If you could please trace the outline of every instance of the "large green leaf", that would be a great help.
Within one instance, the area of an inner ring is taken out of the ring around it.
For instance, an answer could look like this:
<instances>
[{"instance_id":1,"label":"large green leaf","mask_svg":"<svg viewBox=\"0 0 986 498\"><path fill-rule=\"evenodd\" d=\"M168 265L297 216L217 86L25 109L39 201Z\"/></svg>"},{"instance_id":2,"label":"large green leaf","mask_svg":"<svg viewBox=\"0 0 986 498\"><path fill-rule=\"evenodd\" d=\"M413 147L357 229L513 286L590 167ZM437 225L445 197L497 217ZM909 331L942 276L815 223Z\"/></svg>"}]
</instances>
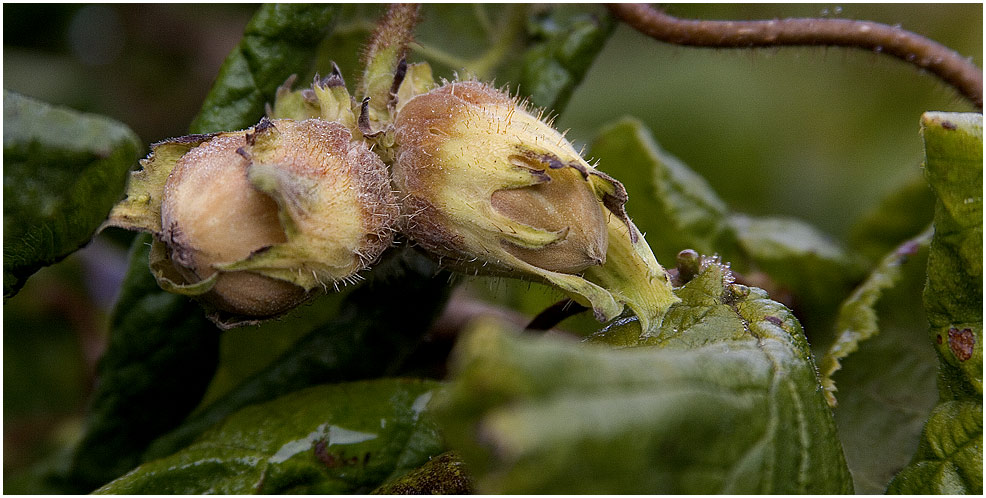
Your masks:
<instances>
[{"instance_id":1,"label":"large green leaf","mask_svg":"<svg viewBox=\"0 0 986 498\"><path fill-rule=\"evenodd\" d=\"M489 322L479 326L461 340L455 354L453 382L438 408L450 444L461 452L483 493L845 493L853 489L831 415L823 397L807 345L797 321L784 306L769 300L760 289L729 284L728 269L706 258L703 273L677 291L683 301L670 309L658 336L642 338L634 319L621 320L585 345L556 339L519 336Z\"/></svg>"},{"instance_id":2,"label":"large green leaf","mask_svg":"<svg viewBox=\"0 0 986 498\"><path fill-rule=\"evenodd\" d=\"M581 81L615 28L615 24L609 16L597 16L582 14L566 17L558 8L547 12L536 13L528 26L533 43L524 54L520 83L521 92L529 97L534 105L559 113L563 111L576 87Z\"/></svg>"},{"instance_id":3,"label":"large green leaf","mask_svg":"<svg viewBox=\"0 0 986 498\"><path fill-rule=\"evenodd\" d=\"M275 91L292 73L309 71L316 48L329 32L335 19L338 6L325 4L291 4L263 4L246 27L242 40L227 57L221 68L214 85L207 96L202 109L189 128L192 133L207 133L246 128L256 123L264 113L265 105L274 101Z\"/></svg>"},{"instance_id":4,"label":"large green leaf","mask_svg":"<svg viewBox=\"0 0 986 498\"><path fill-rule=\"evenodd\" d=\"M273 362L195 413L179 427L153 443L144 459L164 457L183 447L204 431L238 409L248 405L272 399L284 393L319 384L395 374L405 360L415 349L434 318L443 306L450 290L447 273L437 273L432 263L413 251L397 251L375 269L370 281L353 291L341 304L339 315L318 324ZM271 323L260 326L274 333L279 324Z\"/></svg>"},{"instance_id":5,"label":"large green leaf","mask_svg":"<svg viewBox=\"0 0 986 498\"><path fill-rule=\"evenodd\" d=\"M940 361L939 384L941 402L935 409L925 426L921 444L911 463L890 484L888 492L913 494L952 493L983 494L982 378L982 257L983 167L982 115L930 112L922 115L921 126L925 144L925 174L936 195L934 223L935 233L930 246L924 303L931 326L930 333Z\"/></svg>"},{"instance_id":6,"label":"large green leaf","mask_svg":"<svg viewBox=\"0 0 986 498\"><path fill-rule=\"evenodd\" d=\"M4 204L4 235L3 240L4 298L13 297L28 277L40 268L57 262L88 242L113 205L122 196L128 172L138 158L141 144L135 134L123 124L107 118L56 107L4 90L3 104Z\"/></svg>"},{"instance_id":7,"label":"large green leaf","mask_svg":"<svg viewBox=\"0 0 986 498\"><path fill-rule=\"evenodd\" d=\"M319 386L295 392L266 403L241 409L204 435L189 447L169 457L147 463L97 491L102 494L301 493L365 493L392 477L402 475L444 451L437 429L424 412L438 384L430 381L381 379L370 381Z\"/></svg>"},{"instance_id":8,"label":"large green leaf","mask_svg":"<svg viewBox=\"0 0 986 498\"><path fill-rule=\"evenodd\" d=\"M69 488L74 492L89 491L127 472L140 462L140 455L153 439L178 424L198 403L214 371L218 352L219 330L205 318L198 305L184 297L162 291L147 266L150 235L135 238L130 257L130 267L111 318L109 343L99 366L100 383L92 398L83 438L75 450L69 477Z\"/></svg>"}]
</instances>

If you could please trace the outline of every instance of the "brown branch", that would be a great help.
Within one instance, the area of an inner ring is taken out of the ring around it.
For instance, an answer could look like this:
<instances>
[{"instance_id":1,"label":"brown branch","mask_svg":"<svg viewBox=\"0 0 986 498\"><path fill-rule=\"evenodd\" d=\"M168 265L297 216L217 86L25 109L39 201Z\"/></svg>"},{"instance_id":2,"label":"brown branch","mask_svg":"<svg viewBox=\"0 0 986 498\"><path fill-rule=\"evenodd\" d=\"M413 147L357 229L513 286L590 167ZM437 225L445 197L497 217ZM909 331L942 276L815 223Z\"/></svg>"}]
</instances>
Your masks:
<instances>
[{"instance_id":1,"label":"brown branch","mask_svg":"<svg viewBox=\"0 0 986 498\"><path fill-rule=\"evenodd\" d=\"M570 299L564 299L546 308L540 313L527 325L526 329L533 331L543 331L550 330L564 320L579 313L586 311L588 308Z\"/></svg>"},{"instance_id":2,"label":"brown branch","mask_svg":"<svg viewBox=\"0 0 986 498\"><path fill-rule=\"evenodd\" d=\"M968 98L981 110L983 105L983 71L956 52L932 40L903 29L875 22L839 19L794 18L779 20L739 21L688 20L676 18L644 4L609 4L608 8L617 17L636 30L660 41L687 46L726 48L742 48L788 46L838 46L859 48L896 57L934 74Z\"/></svg>"}]
</instances>

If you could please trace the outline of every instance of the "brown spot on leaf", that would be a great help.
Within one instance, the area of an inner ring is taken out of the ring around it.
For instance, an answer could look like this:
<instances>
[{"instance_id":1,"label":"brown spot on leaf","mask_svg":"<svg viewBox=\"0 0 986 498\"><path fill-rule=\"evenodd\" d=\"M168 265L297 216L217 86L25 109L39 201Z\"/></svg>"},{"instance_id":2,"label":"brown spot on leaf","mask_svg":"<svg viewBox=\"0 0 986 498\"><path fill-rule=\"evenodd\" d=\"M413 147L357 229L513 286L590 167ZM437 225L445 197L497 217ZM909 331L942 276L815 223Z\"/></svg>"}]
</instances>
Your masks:
<instances>
[{"instance_id":1,"label":"brown spot on leaf","mask_svg":"<svg viewBox=\"0 0 986 498\"><path fill-rule=\"evenodd\" d=\"M328 468L337 468L341 463L337 457L327 451L328 444L326 440L321 439L314 442L314 455Z\"/></svg>"},{"instance_id":2,"label":"brown spot on leaf","mask_svg":"<svg viewBox=\"0 0 986 498\"><path fill-rule=\"evenodd\" d=\"M961 361L965 361L971 358L975 347L975 336L972 330L968 328L960 330L954 327L949 329L948 334L948 339L949 347L955 356Z\"/></svg>"},{"instance_id":3,"label":"brown spot on leaf","mask_svg":"<svg viewBox=\"0 0 986 498\"><path fill-rule=\"evenodd\" d=\"M936 339L937 344L939 344L939 345L943 344L943 339L941 335L939 334L937 334Z\"/></svg>"},{"instance_id":4,"label":"brown spot on leaf","mask_svg":"<svg viewBox=\"0 0 986 498\"><path fill-rule=\"evenodd\" d=\"M770 315L769 315L765 317L765 320L777 326L782 326L783 322L783 320L778 317Z\"/></svg>"},{"instance_id":5,"label":"brown spot on leaf","mask_svg":"<svg viewBox=\"0 0 986 498\"><path fill-rule=\"evenodd\" d=\"M328 468L334 468L346 466L354 466L361 463L361 459L358 455L347 458L343 453L337 454L330 453L328 450L328 444L325 439L321 439L314 442L313 449L315 456ZM362 459L362 466L366 466L369 463L370 453L365 453Z\"/></svg>"},{"instance_id":6,"label":"brown spot on leaf","mask_svg":"<svg viewBox=\"0 0 986 498\"><path fill-rule=\"evenodd\" d=\"M957 129L957 125L947 120L942 122L942 127L947 130L955 130Z\"/></svg>"}]
</instances>

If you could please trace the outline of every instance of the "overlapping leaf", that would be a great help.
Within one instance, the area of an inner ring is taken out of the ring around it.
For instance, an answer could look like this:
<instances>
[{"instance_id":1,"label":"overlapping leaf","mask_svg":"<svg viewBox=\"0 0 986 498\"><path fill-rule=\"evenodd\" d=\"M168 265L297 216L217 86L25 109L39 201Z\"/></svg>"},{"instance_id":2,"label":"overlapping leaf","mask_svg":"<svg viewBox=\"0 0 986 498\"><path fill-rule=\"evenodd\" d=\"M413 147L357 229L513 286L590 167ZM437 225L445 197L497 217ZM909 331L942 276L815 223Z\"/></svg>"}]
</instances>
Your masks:
<instances>
[{"instance_id":1,"label":"overlapping leaf","mask_svg":"<svg viewBox=\"0 0 986 498\"><path fill-rule=\"evenodd\" d=\"M707 261L705 271L678 291L683 303L672 307L658 336L641 339L638 325L628 319L593 337L590 344L520 337L490 323L477 328L459 345L454 366L455 378L439 409L449 443L461 451L481 492L510 493L844 493L852 488L832 419L818 385L814 365L798 323L786 308L768 299L761 290L729 284L724 266Z\"/></svg>"},{"instance_id":2,"label":"overlapping leaf","mask_svg":"<svg viewBox=\"0 0 986 498\"><path fill-rule=\"evenodd\" d=\"M840 361L857 350L862 342L871 338L879 333L875 307L883 292L897 284L902 275L902 265L912 256L930 243L932 231L930 227L924 233L906 242L886 256L871 273L868 277L841 305L836 321L836 342L831 346L819 363L823 386L826 391L826 397L830 405L836 406L835 392L836 388L832 375L841 368Z\"/></svg>"},{"instance_id":3,"label":"overlapping leaf","mask_svg":"<svg viewBox=\"0 0 986 498\"><path fill-rule=\"evenodd\" d=\"M934 352L926 346L927 319L921 303L921 290L924 285L930 233L894 248L873 270L870 276L843 302L836 320L835 339L819 363L821 374L826 378L836 365L835 356L841 368L829 378L836 384L838 404L834 409L836 422L857 493L881 494L890 480L907 463L917 447L923 425L938 398L935 382L937 363ZM823 386L831 387L823 377Z\"/></svg>"},{"instance_id":4,"label":"overlapping leaf","mask_svg":"<svg viewBox=\"0 0 986 498\"><path fill-rule=\"evenodd\" d=\"M87 243L112 207L122 194L128 171L135 163L142 145L134 133L124 125L111 119L56 107L4 90L3 144L4 150L4 242L3 247L4 299L13 296L29 276L42 267L55 263Z\"/></svg>"}]
</instances>

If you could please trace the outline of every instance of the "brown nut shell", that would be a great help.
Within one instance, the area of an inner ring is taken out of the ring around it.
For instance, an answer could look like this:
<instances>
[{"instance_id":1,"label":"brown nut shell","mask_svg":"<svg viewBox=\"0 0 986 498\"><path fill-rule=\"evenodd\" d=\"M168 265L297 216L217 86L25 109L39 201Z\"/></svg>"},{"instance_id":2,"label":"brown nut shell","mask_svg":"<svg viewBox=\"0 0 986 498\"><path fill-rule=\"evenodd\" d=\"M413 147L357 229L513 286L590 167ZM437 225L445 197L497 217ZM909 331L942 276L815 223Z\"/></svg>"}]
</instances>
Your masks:
<instances>
[{"instance_id":1,"label":"brown nut shell","mask_svg":"<svg viewBox=\"0 0 986 498\"><path fill-rule=\"evenodd\" d=\"M236 151L246 143L243 135L220 135L191 150L179 160L166 183L162 204L162 239L167 245L175 267L189 283L194 283L210 277L217 272L213 265L239 261L264 248L287 240L278 218L278 207L272 198L252 187L247 177L248 160ZM221 310L249 316L267 316L280 313L296 305L305 298L306 290L294 284L250 272L223 272L209 293L201 297Z\"/></svg>"},{"instance_id":2,"label":"brown nut shell","mask_svg":"<svg viewBox=\"0 0 986 498\"><path fill-rule=\"evenodd\" d=\"M504 93L478 81L453 82L411 99L403 105L395 122L398 150L393 171L394 182L404 199L404 232L431 253L460 262L474 261L484 271L497 268L518 269L510 256L542 270L572 274L605 262L608 234L605 208L588 175L591 169L559 132L529 113L525 107Z\"/></svg>"}]
</instances>

